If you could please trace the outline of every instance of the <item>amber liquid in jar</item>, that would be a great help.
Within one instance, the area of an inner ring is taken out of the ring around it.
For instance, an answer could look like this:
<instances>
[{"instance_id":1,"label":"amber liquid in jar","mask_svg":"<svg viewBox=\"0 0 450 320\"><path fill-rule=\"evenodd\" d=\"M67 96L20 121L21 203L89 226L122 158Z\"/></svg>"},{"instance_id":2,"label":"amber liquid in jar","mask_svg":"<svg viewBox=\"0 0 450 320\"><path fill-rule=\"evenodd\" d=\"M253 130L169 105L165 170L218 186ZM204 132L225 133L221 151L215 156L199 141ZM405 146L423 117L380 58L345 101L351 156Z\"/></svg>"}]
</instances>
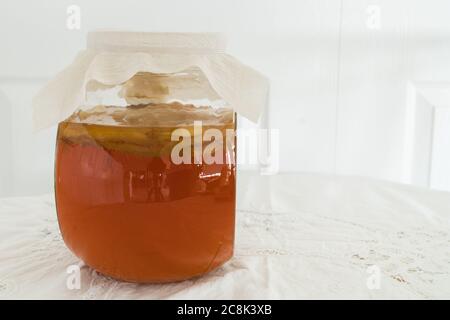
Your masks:
<instances>
[{"instance_id":1,"label":"amber liquid in jar","mask_svg":"<svg viewBox=\"0 0 450 320\"><path fill-rule=\"evenodd\" d=\"M223 163L204 164L173 164L170 152L176 142L170 140L172 131L181 127L193 131L192 125L187 118L201 116L207 128L215 128L223 132L227 129L235 130L235 114L196 111L196 115L185 115L194 111L183 105L174 104L159 106L146 106L129 110L104 107L89 113L79 113L59 124L57 139L55 177L55 189L59 224L66 245L89 266L104 274L118 279L135 282L164 282L177 281L201 275L221 265L232 257L233 252L235 221L235 161L235 139L230 147L223 146ZM103 119L115 120L114 125Z\"/></svg>"}]
</instances>

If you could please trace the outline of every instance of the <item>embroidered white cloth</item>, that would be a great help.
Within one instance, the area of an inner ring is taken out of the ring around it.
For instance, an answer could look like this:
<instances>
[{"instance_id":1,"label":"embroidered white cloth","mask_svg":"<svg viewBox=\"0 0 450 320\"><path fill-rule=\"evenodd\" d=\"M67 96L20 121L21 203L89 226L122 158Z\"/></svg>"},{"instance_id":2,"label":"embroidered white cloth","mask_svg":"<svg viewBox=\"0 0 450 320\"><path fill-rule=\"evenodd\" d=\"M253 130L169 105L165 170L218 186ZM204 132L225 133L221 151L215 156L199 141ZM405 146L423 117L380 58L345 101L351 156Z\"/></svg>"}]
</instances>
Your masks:
<instances>
[{"instance_id":1,"label":"embroidered white cloth","mask_svg":"<svg viewBox=\"0 0 450 320\"><path fill-rule=\"evenodd\" d=\"M9 299L20 298L105 299L213 299L326 298L423 299L450 298L450 193L434 191L391 183L360 178L309 174L285 174L270 176L240 173L238 183L238 201L236 247L234 258L222 267L200 278L171 284L143 285L121 282L105 277L86 266L70 253L62 241L58 228L53 197L49 195L36 197L1 199L0 206L0 297ZM69 290L66 284L68 277L67 268L75 263L81 266L81 289Z\"/></svg>"}]
</instances>

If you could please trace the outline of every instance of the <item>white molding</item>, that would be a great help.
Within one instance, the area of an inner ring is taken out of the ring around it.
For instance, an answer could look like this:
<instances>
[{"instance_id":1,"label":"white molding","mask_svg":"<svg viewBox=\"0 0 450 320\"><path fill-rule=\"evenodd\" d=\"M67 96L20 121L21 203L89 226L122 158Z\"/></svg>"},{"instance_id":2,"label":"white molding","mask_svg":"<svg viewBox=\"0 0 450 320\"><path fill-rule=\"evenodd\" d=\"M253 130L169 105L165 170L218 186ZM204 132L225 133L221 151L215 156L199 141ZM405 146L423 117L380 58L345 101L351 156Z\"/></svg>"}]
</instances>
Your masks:
<instances>
[{"instance_id":1,"label":"white molding","mask_svg":"<svg viewBox=\"0 0 450 320\"><path fill-rule=\"evenodd\" d=\"M431 182L432 163L432 159L434 143L434 117L437 108L446 108L450 107L450 82L418 81L409 81L407 84L407 93L406 104L404 158L403 162L404 166L404 173L403 171L404 182L429 187ZM428 145L420 147L423 150L417 150L417 146L419 125L421 125L429 128L430 139ZM419 168L415 165L416 157L418 151L423 154L425 154L424 158L428 158L427 168ZM420 113L431 113L429 118L420 118ZM426 178L417 180L417 170L420 170L419 174ZM425 105L417 102L420 98L428 103Z\"/></svg>"}]
</instances>

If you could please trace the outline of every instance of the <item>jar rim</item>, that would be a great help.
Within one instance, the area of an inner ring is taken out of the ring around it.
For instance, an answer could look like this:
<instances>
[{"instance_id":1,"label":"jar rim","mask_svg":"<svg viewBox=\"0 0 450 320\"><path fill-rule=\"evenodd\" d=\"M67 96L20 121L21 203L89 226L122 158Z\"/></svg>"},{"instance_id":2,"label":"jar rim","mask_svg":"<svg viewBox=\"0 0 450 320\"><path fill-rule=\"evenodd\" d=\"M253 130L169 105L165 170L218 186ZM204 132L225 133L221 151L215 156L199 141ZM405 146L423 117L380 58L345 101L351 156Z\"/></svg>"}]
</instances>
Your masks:
<instances>
[{"instance_id":1,"label":"jar rim","mask_svg":"<svg viewBox=\"0 0 450 320\"><path fill-rule=\"evenodd\" d=\"M172 53L201 53L205 54L212 53L220 53L225 52L226 46L226 37L221 33L215 33L211 32L199 33L165 32L142 32L120 31L112 31L107 30L103 31L97 31L89 32L87 38L87 48L90 49L108 51L148 51L157 53L161 52Z\"/></svg>"}]
</instances>

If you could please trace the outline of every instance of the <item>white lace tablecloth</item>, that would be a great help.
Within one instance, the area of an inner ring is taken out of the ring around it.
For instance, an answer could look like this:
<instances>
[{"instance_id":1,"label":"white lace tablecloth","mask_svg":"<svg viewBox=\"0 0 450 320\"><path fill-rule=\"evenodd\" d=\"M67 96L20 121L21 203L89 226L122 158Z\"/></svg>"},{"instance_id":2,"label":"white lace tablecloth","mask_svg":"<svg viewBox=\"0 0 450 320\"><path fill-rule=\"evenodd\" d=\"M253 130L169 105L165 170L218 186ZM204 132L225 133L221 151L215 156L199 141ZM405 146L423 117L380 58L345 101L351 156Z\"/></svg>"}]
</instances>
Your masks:
<instances>
[{"instance_id":1,"label":"white lace tablecloth","mask_svg":"<svg viewBox=\"0 0 450 320\"><path fill-rule=\"evenodd\" d=\"M54 201L52 195L33 197L0 199L0 298L125 299L179 298L194 299L265 299L292 298L297 299L326 298L450 298L450 193L434 191L360 178L305 174L286 174L271 176L240 174L238 184L238 203L235 257L224 266L200 278L172 284L144 285L119 282L103 276L83 264L65 247L58 229ZM81 288L70 290L66 285L68 277L67 268L75 264L81 265Z\"/></svg>"}]
</instances>

